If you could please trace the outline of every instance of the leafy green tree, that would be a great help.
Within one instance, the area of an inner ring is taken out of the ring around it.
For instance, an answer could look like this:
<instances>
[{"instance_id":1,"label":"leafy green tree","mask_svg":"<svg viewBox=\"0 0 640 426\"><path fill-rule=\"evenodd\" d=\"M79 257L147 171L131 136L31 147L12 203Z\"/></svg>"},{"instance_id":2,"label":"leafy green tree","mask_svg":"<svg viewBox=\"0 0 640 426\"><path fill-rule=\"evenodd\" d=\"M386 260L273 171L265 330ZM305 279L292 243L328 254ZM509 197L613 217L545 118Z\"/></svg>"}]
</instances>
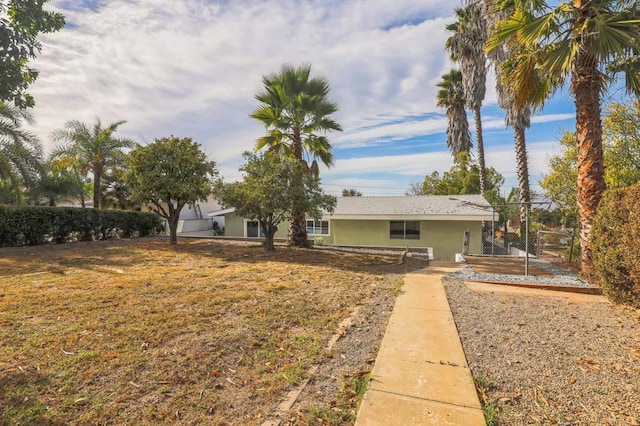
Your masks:
<instances>
[{"instance_id":1,"label":"leafy green tree","mask_svg":"<svg viewBox=\"0 0 640 426\"><path fill-rule=\"evenodd\" d=\"M36 181L42 165L43 157L42 145L34 135L22 128L25 123L33 124L33 119L29 113L14 106L0 102L0 181L2 185L4 194L3 199L16 203L22 201L24 189L33 185Z\"/></svg>"},{"instance_id":2,"label":"leafy green tree","mask_svg":"<svg viewBox=\"0 0 640 426\"><path fill-rule=\"evenodd\" d=\"M25 92L28 86L35 81L38 75L38 71L28 66L28 61L35 58L41 49L41 43L37 40L38 34L56 32L65 26L64 16L60 13L43 10L43 5L50 0L3 0L0 4L0 54L0 100L12 102L16 106L22 109L34 106L34 100L32 96Z\"/></svg>"},{"instance_id":3,"label":"leafy green tree","mask_svg":"<svg viewBox=\"0 0 640 426\"><path fill-rule=\"evenodd\" d=\"M447 146L455 159L462 151L470 152L472 145L465 105L464 89L462 83L462 73L458 70L452 70L448 73L443 75L441 80L437 85L439 88L436 102L437 106L446 108L447 123L446 138Z\"/></svg>"},{"instance_id":4,"label":"leafy green tree","mask_svg":"<svg viewBox=\"0 0 640 426\"><path fill-rule=\"evenodd\" d=\"M560 153L550 157L548 162L550 173L544 176L539 183L545 195L552 200L559 210L563 213L565 220L573 217L577 217L578 213L578 209L576 195L578 169L577 164L577 152L575 135L567 130L560 139L561 149Z\"/></svg>"},{"instance_id":5,"label":"leafy green tree","mask_svg":"<svg viewBox=\"0 0 640 426\"><path fill-rule=\"evenodd\" d=\"M634 100L628 104L618 103L613 103L606 106L603 121L603 139L604 147L605 179L607 187L612 189L630 186L640 182L640 101Z\"/></svg>"},{"instance_id":6,"label":"leafy green tree","mask_svg":"<svg viewBox=\"0 0 640 426\"><path fill-rule=\"evenodd\" d=\"M300 162L291 157L282 157L272 150L260 154L245 152L244 156L247 161L240 169L244 174L244 181L225 184L219 183L216 190L216 196L225 207L234 206L237 214L259 222L265 236L265 251L274 251L274 236L277 230L277 226L285 220L294 206L302 206L309 216L315 218L321 217L323 209L329 212L333 212L336 202L336 197L324 194L320 186L319 179L304 172L303 167Z\"/></svg>"},{"instance_id":7,"label":"leafy green tree","mask_svg":"<svg viewBox=\"0 0 640 426\"><path fill-rule=\"evenodd\" d=\"M614 103L605 106L605 114L603 118L603 142L605 175L605 182L608 188L618 188L627 187L640 182L640 102L635 101L628 104ZM545 195L552 200L567 218L577 217L578 213L577 200L577 179L578 175L576 139L574 134L568 131L560 138L561 151L550 158L548 162L550 173L544 176L540 183Z\"/></svg>"},{"instance_id":8,"label":"leafy green tree","mask_svg":"<svg viewBox=\"0 0 640 426\"><path fill-rule=\"evenodd\" d=\"M277 152L282 156L291 156L304 165L304 171L318 177L319 173L318 159L329 168L333 163L332 147L325 134L332 131L342 131L341 126L330 117L338 109L337 104L329 100L329 83L322 77L310 78L311 66L306 64L296 68L285 64L279 73L263 77L264 90L254 97L261 103L251 116L263 123L267 131L267 135L257 139L256 150L268 149ZM291 213L288 238L291 245L307 246L306 213L302 206L293 205Z\"/></svg>"},{"instance_id":9,"label":"leafy green tree","mask_svg":"<svg viewBox=\"0 0 640 426\"><path fill-rule=\"evenodd\" d=\"M619 73L624 73L626 90L640 95L640 79L638 53L640 46L640 11L636 1L603 0L599 1L574 0L570 2L561 2L553 7L542 1L516 1L508 19L500 22L487 45L489 51L504 43L519 43L522 48L514 52L501 65L503 71L502 80L516 96L515 102L519 105L541 106L550 95L567 80L574 96L576 111L576 133L578 176L577 185L577 197L581 226L580 238L582 271L588 276L593 276L592 248L590 234L598 204L606 187L604 178L601 111L601 97L610 81Z\"/></svg>"},{"instance_id":10,"label":"leafy green tree","mask_svg":"<svg viewBox=\"0 0 640 426\"><path fill-rule=\"evenodd\" d=\"M92 127L84 123L74 120L67 122L64 128L55 130L52 135L54 140L64 144L55 147L51 154L52 158L56 159L63 158L72 163L81 171L83 178L87 177L90 172L93 176L93 206L97 209L101 208L102 193L103 189L102 180L113 169L123 164L126 155L123 149L135 147L135 143L132 139L115 137L114 134L120 125L127 121L118 121L104 127L98 118Z\"/></svg>"},{"instance_id":11,"label":"leafy green tree","mask_svg":"<svg viewBox=\"0 0 640 426\"><path fill-rule=\"evenodd\" d=\"M426 176L422 186L422 192L426 195L442 195L465 194L480 194L480 175L479 166L472 161L468 152L464 151L457 156L454 164L449 171L443 173L442 176L435 170L432 174ZM504 181L503 177L493 168L486 169L487 175L487 184L486 191L494 190L500 187Z\"/></svg>"},{"instance_id":12,"label":"leafy green tree","mask_svg":"<svg viewBox=\"0 0 640 426\"><path fill-rule=\"evenodd\" d=\"M361 197L363 194L361 192L354 188L344 188L342 191L342 196L345 197Z\"/></svg>"},{"instance_id":13,"label":"leafy green tree","mask_svg":"<svg viewBox=\"0 0 640 426\"><path fill-rule=\"evenodd\" d=\"M215 162L208 160L206 154L200 150L200 145L189 138L178 138L172 136L168 138L157 139L152 143L146 146L137 146L127 157L128 170L124 180L129 186L132 200L142 203L151 203L151 209L167 220L170 232L169 244L177 244L177 229L180 213L184 206L205 200L213 191L214 180L218 175Z\"/></svg>"},{"instance_id":14,"label":"leafy green tree","mask_svg":"<svg viewBox=\"0 0 640 426\"><path fill-rule=\"evenodd\" d=\"M450 53L451 59L459 64L462 77L463 92L467 107L473 111L474 116L478 163L481 193L487 189L487 184L482 127L481 110L486 90L486 63L485 42L487 38L487 22L482 3L475 1L468 1L463 7L455 9L457 21L445 28L454 33L447 41L445 46Z\"/></svg>"}]
</instances>

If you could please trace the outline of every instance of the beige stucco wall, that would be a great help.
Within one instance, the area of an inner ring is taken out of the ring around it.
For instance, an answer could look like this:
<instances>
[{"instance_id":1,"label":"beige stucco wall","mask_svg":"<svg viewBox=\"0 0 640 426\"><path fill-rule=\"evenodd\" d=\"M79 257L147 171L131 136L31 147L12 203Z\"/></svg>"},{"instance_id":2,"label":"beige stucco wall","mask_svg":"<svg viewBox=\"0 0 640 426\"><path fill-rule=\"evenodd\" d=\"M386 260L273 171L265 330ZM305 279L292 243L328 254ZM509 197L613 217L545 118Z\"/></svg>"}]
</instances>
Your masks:
<instances>
[{"instance_id":1,"label":"beige stucco wall","mask_svg":"<svg viewBox=\"0 0 640 426\"><path fill-rule=\"evenodd\" d=\"M333 245L351 245L389 247L433 247L434 259L447 260L454 260L455 254L462 252L463 233L467 229L471 231L470 247L470 253L481 253L481 223L468 221L420 221L420 240L391 239L389 235L390 231L390 225L388 220L341 220L331 219L330 230Z\"/></svg>"}]
</instances>

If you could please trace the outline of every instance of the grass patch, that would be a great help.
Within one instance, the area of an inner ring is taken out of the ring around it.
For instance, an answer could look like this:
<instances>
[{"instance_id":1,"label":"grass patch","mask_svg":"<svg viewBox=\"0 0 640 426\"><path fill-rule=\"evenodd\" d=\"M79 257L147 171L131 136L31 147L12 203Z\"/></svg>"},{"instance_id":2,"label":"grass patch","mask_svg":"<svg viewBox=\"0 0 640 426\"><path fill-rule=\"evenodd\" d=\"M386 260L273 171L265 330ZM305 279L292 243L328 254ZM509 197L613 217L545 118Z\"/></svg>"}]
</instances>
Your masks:
<instances>
[{"instance_id":1,"label":"grass patch","mask_svg":"<svg viewBox=\"0 0 640 426\"><path fill-rule=\"evenodd\" d=\"M306 378L309 368L329 356L323 349L339 322L380 288L390 292L397 274L405 272L395 259L368 255L336 253L325 251L282 248L274 255L249 246L200 240L169 246L163 237L47 246L0 249L1 266L0 329L0 423L41 424L147 424L170 423L199 424L255 424L271 412L291 386ZM352 420L369 378L346 378L337 403L337 421L346 422ZM318 408L318 418L322 418L324 409Z\"/></svg>"},{"instance_id":2,"label":"grass patch","mask_svg":"<svg viewBox=\"0 0 640 426\"><path fill-rule=\"evenodd\" d=\"M316 424L319 422L322 424L335 425L352 424L356 419L357 411L362 400L363 399L372 375L368 372L344 377L341 386L340 392L335 402L327 406L312 406L304 419L305 423L310 424Z\"/></svg>"},{"instance_id":3,"label":"grass patch","mask_svg":"<svg viewBox=\"0 0 640 426\"><path fill-rule=\"evenodd\" d=\"M479 374L472 377L482 406L487 426L496 426L496 420L499 410L498 403L495 399L491 399L488 397L488 393L494 386L493 381L489 378Z\"/></svg>"},{"instance_id":4,"label":"grass patch","mask_svg":"<svg viewBox=\"0 0 640 426\"><path fill-rule=\"evenodd\" d=\"M396 297L403 293L402 286L403 288L404 282L403 278L398 278L392 282L391 290L391 294Z\"/></svg>"}]
</instances>

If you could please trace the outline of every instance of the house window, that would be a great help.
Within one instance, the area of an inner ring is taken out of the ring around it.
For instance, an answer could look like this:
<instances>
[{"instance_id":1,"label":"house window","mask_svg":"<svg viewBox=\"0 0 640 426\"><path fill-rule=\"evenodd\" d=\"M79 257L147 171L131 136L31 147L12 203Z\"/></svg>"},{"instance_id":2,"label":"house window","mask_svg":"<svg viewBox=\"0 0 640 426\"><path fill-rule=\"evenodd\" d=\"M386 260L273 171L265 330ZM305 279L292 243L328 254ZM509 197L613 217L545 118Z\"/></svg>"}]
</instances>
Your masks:
<instances>
[{"instance_id":1,"label":"house window","mask_svg":"<svg viewBox=\"0 0 640 426\"><path fill-rule=\"evenodd\" d=\"M307 234L312 235L329 235L329 221L317 220L306 220L306 226Z\"/></svg>"},{"instance_id":2,"label":"house window","mask_svg":"<svg viewBox=\"0 0 640 426\"><path fill-rule=\"evenodd\" d=\"M390 239L420 239L420 221L390 221Z\"/></svg>"},{"instance_id":3,"label":"house window","mask_svg":"<svg viewBox=\"0 0 640 426\"><path fill-rule=\"evenodd\" d=\"M245 236L249 238L255 238L264 237L264 233L258 221L253 221L247 220L249 221L245 221Z\"/></svg>"}]
</instances>

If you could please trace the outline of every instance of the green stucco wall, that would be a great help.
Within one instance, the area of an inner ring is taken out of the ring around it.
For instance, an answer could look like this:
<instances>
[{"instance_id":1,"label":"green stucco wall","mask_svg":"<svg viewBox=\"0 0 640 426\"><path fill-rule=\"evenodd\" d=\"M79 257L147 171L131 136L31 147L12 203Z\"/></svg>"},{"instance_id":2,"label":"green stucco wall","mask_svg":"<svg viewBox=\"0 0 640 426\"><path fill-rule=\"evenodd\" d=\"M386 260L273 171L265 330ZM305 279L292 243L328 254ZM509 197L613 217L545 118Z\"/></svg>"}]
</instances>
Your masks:
<instances>
[{"instance_id":1,"label":"green stucco wall","mask_svg":"<svg viewBox=\"0 0 640 426\"><path fill-rule=\"evenodd\" d=\"M332 243L338 245L374 246L385 247L432 247L435 260L454 260L456 252L461 254L464 230L469 229L471 233L470 246L470 253L481 253L481 223L468 221L420 221L420 240L393 239L389 238L390 229L389 220L340 220L332 219L330 226L330 232L332 236Z\"/></svg>"},{"instance_id":2,"label":"green stucco wall","mask_svg":"<svg viewBox=\"0 0 640 426\"><path fill-rule=\"evenodd\" d=\"M232 237L244 237L244 222L245 218L236 214L232 213L225 216L225 236ZM275 239L286 239L287 237L288 221L286 221L278 225L278 229L275 235Z\"/></svg>"},{"instance_id":3,"label":"green stucco wall","mask_svg":"<svg viewBox=\"0 0 640 426\"><path fill-rule=\"evenodd\" d=\"M244 228L243 230L244 222L244 218L233 213L225 216L225 236L234 237L244 237Z\"/></svg>"},{"instance_id":4,"label":"green stucco wall","mask_svg":"<svg viewBox=\"0 0 640 426\"><path fill-rule=\"evenodd\" d=\"M429 247L433 248L434 259L453 261L456 253L462 253L463 234L466 229L470 229L470 254L481 254L481 222L469 221L420 221L420 240L393 239L389 238L389 220L342 220L330 218L329 236L322 236L322 244L330 244L350 246L405 247ZM244 237L244 218L235 214L228 214L225 218L225 236L234 237ZM288 220L278 225L278 230L275 237L281 239L287 239ZM313 241L317 237L310 234L309 239Z\"/></svg>"}]
</instances>

